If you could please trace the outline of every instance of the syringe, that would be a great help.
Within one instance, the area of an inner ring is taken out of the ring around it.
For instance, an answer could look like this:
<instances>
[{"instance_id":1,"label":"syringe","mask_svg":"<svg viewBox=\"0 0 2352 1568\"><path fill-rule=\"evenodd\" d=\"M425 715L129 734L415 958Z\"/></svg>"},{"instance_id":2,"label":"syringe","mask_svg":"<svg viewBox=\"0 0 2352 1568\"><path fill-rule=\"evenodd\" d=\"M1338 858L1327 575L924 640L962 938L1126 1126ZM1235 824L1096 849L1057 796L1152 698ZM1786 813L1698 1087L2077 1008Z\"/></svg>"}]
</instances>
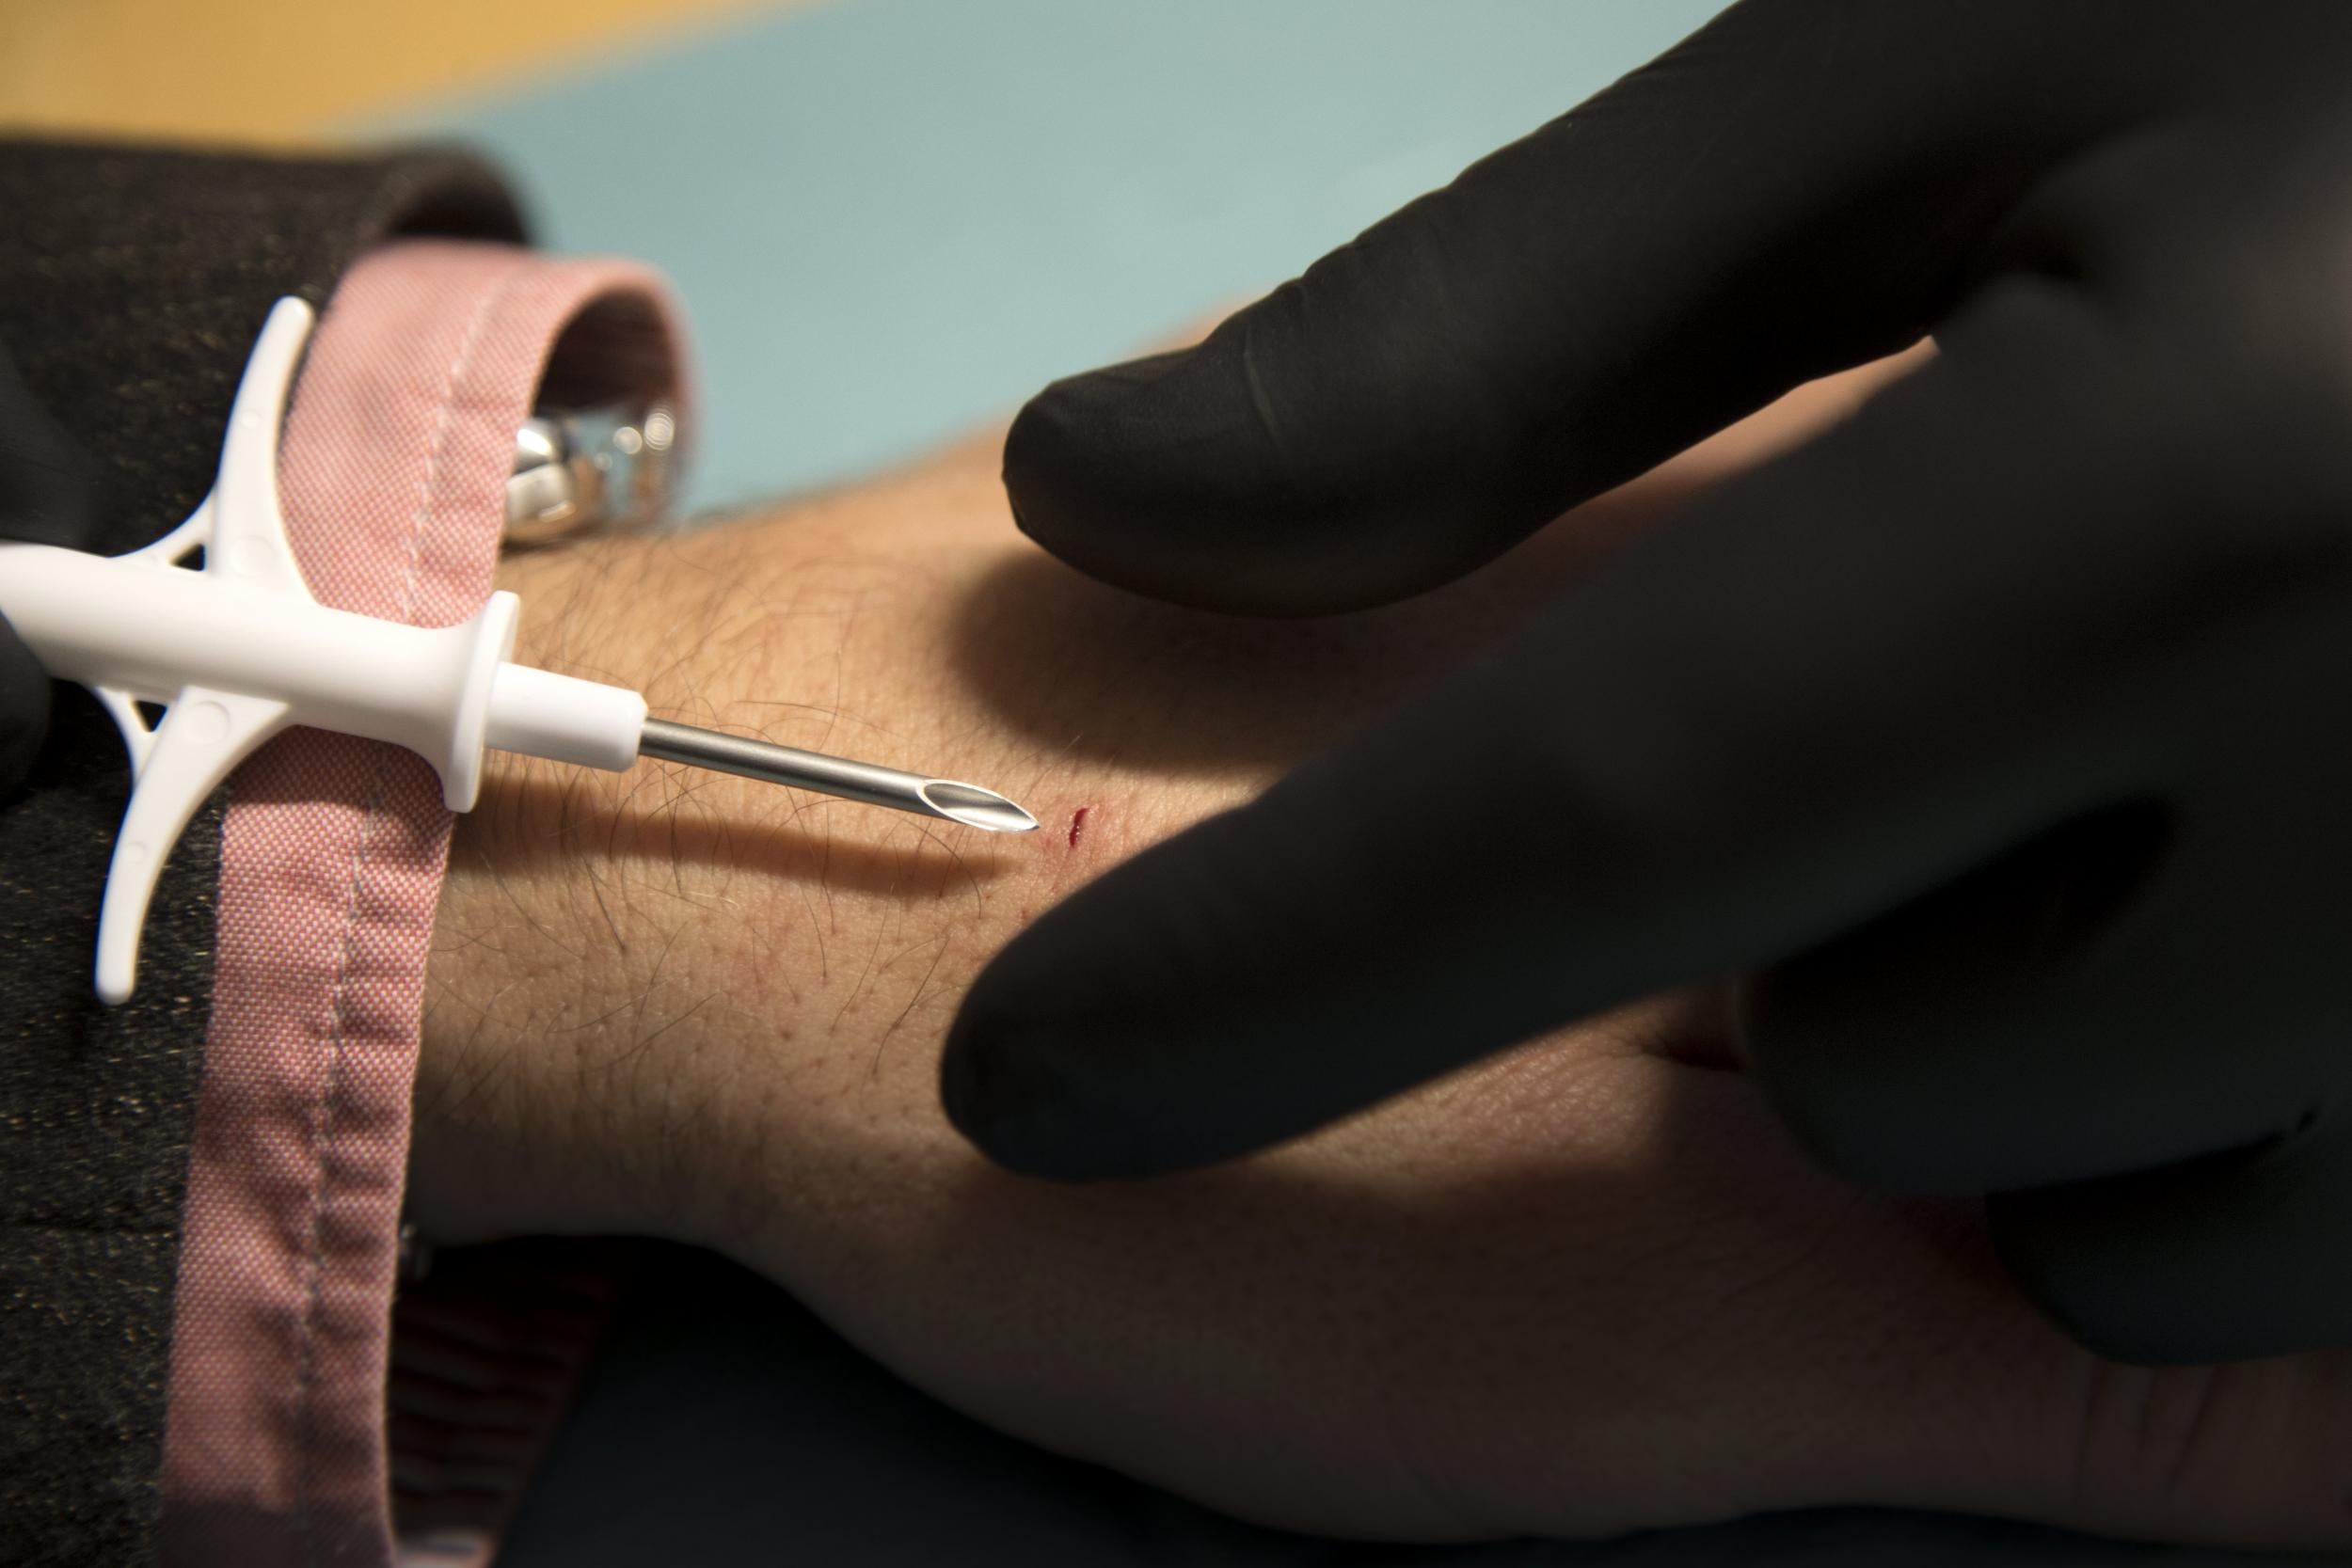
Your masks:
<instances>
[{"instance_id":1,"label":"syringe","mask_svg":"<svg viewBox=\"0 0 2352 1568\"><path fill-rule=\"evenodd\" d=\"M181 527L142 550L109 559L41 545L0 544L0 610L52 676L87 685L119 722L131 755L135 785L115 847L101 911L96 983L102 1000L119 1004L133 992L139 934L159 872L187 821L238 762L284 727L306 725L401 744L437 770L450 810L469 811L477 800L485 748L610 769L628 768L641 755L691 763L1002 832L1034 830L1035 818L1003 796L977 786L652 719L639 692L511 662L520 600L499 591L465 624L423 628L326 608L312 600L288 540L277 496L276 451L286 395L313 316L303 302L288 297L272 309L235 397L215 488ZM164 718L151 727L138 705L165 704Z\"/></svg>"}]
</instances>

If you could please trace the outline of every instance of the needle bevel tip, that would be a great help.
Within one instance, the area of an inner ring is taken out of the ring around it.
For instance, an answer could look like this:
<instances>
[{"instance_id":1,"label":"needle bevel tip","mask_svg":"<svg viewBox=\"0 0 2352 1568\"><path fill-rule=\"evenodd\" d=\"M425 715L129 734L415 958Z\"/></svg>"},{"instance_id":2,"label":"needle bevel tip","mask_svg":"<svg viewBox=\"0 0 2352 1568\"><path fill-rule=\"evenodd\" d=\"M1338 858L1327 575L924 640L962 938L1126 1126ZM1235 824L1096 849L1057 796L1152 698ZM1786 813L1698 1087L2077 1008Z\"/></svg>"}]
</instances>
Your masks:
<instances>
[{"instance_id":1,"label":"needle bevel tip","mask_svg":"<svg viewBox=\"0 0 2352 1568\"><path fill-rule=\"evenodd\" d=\"M929 780L917 791L925 803L945 818L993 832L1027 832L1039 827L1038 820L1023 808L993 791L955 781Z\"/></svg>"}]
</instances>

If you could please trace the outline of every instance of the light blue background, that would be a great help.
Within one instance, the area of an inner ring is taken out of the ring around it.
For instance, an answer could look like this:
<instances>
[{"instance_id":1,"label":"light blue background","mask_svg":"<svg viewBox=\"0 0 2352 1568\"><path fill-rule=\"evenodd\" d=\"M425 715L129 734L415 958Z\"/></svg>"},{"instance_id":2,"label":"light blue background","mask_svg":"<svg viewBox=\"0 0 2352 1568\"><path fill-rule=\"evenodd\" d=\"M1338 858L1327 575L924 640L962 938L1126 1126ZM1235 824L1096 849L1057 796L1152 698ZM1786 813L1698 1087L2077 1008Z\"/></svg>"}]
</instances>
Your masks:
<instances>
[{"instance_id":1,"label":"light blue background","mask_svg":"<svg viewBox=\"0 0 2352 1568\"><path fill-rule=\"evenodd\" d=\"M1714 0L837 0L624 57L583 76L407 117L399 127L457 134L489 148L519 176L551 247L636 255L660 264L677 281L695 325L706 399L692 499L709 505L813 485L882 466L1011 407L1049 379L1107 359L1279 281L1383 214L1559 113L1667 46L1713 13Z\"/></svg>"}]
</instances>

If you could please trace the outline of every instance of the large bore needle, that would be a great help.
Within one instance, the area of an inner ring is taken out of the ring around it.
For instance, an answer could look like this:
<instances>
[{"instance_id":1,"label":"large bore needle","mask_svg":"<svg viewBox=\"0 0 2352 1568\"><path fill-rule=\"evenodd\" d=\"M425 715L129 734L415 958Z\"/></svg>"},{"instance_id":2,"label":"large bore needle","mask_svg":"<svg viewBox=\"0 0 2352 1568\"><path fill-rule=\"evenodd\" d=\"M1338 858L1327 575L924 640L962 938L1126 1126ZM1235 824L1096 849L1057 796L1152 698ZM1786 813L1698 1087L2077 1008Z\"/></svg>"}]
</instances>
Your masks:
<instances>
[{"instance_id":1,"label":"large bore needle","mask_svg":"<svg viewBox=\"0 0 2352 1568\"><path fill-rule=\"evenodd\" d=\"M1031 814L1000 794L968 784L940 779L660 720L645 720L638 747L640 756L691 765L968 825L992 832L1025 832L1040 826Z\"/></svg>"}]
</instances>

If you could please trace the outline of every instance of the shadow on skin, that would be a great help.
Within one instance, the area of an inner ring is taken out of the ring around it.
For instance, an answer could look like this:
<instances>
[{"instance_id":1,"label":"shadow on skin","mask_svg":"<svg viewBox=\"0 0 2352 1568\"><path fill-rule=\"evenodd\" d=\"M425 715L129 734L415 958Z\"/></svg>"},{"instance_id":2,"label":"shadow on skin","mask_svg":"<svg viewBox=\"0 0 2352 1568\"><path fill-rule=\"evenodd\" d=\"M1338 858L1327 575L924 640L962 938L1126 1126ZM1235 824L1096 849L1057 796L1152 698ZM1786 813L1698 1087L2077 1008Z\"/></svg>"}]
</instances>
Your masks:
<instances>
[{"instance_id":1,"label":"shadow on skin","mask_svg":"<svg viewBox=\"0 0 2352 1568\"><path fill-rule=\"evenodd\" d=\"M2068 1354L2015 1301L1971 1205L1917 1204L1852 1193L1811 1169L1736 1071L1640 1070L1641 1058L1718 1066L1731 1056L1719 995L1705 993L1640 1004L1469 1069L1301 1145L1222 1167L1152 1180L1055 1187L960 1162L903 1250L965 1288L903 1294L961 1304L955 1323L888 1319L869 1343L902 1370L1032 1441L1088 1454L1212 1505L1288 1528L1436 1538L1613 1531L1677 1515L1899 1496L1902 1487L1966 1496L1965 1446L1939 1435L1958 1409L2028 1449L2041 1435L2032 1368L1988 1386L1964 1328ZM1606 1450L1632 1434L1665 1447L1641 1497L1562 1482L1544 1456ZM1380 1503L1361 1481L1392 1459L1381 1437L1401 1431L1454 1433ZM991 1257L1082 1259L1080 1290L1047 1265L1009 1290ZM1044 1354L991 1354L992 1335L1021 1345L1044 1318Z\"/></svg>"},{"instance_id":2,"label":"shadow on skin","mask_svg":"<svg viewBox=\"0 0 2352 1568\"><path fill-rule=\"evenodd\" d=\"M956 670L993 717L1031 743L1081 758L1179 774L1285 764L1334 743L1372 714L1413 693L1586 578L1641 530L1703 487L1699 476L1668 469L1590 502L1466 578L1403 602L1368 610L1299 620L1258 619L1171 607L1095 581L1042 553L1012 558L995 567L958 602L952 646Z\"/></svg>"}]
</instances>

